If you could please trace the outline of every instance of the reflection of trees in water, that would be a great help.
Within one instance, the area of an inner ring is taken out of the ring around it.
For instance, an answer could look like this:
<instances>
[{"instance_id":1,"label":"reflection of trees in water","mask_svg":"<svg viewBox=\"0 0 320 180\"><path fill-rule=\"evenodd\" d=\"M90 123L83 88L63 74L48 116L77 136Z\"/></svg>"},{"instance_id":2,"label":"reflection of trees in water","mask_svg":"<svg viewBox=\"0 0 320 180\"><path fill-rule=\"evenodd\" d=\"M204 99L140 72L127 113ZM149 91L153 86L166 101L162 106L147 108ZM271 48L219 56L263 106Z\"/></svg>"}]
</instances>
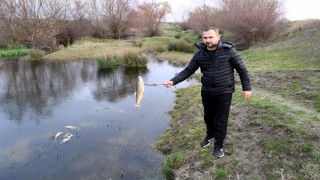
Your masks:
<instances>
[{"instance_id":1,"label":"reflection of trees in water","mask_svg":"<svg viewBox=\"0 0 320 180\"><path fill-rule=\"evenodd\" d=\"M96 88L93 92L94 97L97 101L106 100L110 102L115 102L120 99L122 99L128 96L129 95L133 95L135 91L136 87L137 78L140 74L142 76L148 72L149 71L145 68L128 68L120 67L116 69L115 69L100 71L98 73L98 78L96 82Z\"/></svg>"},{"instance_id":2,"label":"reflection of trees in water","mask_svg":"<svg viewBox=\"0 0 320 180\"><path fill-rule=\"evenodd\" d=\"M73 93L76 88L84 83L95 82L95 87L92 92L96 101L106 100L112 102L116 101L134 93L138 75L142 76L149 71L145 68L126 68L122 67L108 71L97 71L96 65L94 61L60 62L53 62L33 64L24 60L12 60L5 63L0 73L0 102L2 108L8 115L11 120L16 120L19 124L24 119L28 118L32 120L38 120L40 116L53 116L53 107L59 104Z\"/></svg>"},{"instance_id":3,"label":"reflection of trees in water","mask_svg":"<svg viewBox=\"0 0 320 180\"><path fill-rule=\"evenodd\" d=\"M3 84L3 94L0 94L0 102L4 110L9 116L10 119L20 122L23 118L23 116L28 115L30 119L37 119L36 117L41 115L50 116L52 115L52 107L60 103L64 99L69 96L73 89L75 88L77 80L80 76L79 73L81 73L81 78L85 80L90 79L89 75L95 73L89 72L96 69L85 67L89 65L83 62L79 63L75 62L69 63L61 62L57 62L42 64L32 64L26 61L21 60L17 63L7 63L1 73Z\"/></svg>"}]
</instances>

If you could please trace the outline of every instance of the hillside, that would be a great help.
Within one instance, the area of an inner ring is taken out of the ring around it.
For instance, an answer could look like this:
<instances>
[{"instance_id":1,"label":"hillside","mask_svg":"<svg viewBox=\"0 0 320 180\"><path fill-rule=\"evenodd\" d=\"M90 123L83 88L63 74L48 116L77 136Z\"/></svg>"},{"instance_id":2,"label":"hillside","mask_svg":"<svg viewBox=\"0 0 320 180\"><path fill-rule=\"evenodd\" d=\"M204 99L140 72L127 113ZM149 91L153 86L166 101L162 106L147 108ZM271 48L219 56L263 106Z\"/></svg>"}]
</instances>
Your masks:
<instances>
[{"instance_id":1,"label":"hillside","mask_svg":"<svg viewBox=\"0 0 320 180\"><path fill-rule=\"evenodd\" d=\"M200 94L200 84L177 90L176 105L170 113L172 119L169 128L163 136L158 139L157 148L167 155L163 167L163 171L168 179L197 179L201 180L212 179L320 179L320 140L320 88L320 41L320 21L314 21L306 25L300 22L294 22L285 35L280 37L277 41L247 50L241 53L247 65L251 75L253 90L253 98L248 101L243 101L240 96L240 88L235 92L230 116L228 133L225 145L225 152L226 156L220 159L214 159L211 154L212 146L208 148L200 148L199 144L205 135L205 131Z\"/></svg>"}]
</instances>

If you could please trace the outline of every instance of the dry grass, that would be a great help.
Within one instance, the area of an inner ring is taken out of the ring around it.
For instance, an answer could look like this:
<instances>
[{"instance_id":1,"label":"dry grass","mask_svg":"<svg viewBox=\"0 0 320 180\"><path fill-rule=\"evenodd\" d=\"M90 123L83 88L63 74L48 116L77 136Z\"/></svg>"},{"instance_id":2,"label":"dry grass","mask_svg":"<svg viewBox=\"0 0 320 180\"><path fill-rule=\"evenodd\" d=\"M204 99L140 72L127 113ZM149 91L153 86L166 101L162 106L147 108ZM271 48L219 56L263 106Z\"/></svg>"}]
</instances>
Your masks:
<instances>
[{"instance_id":1,"label":"dry grass","mask_svg":"<svg viewBox=\"0 0 320 180\"><path fill-rule=\"evenodd\" d=\"M128 41L124 40L113 40L115 41L105 42L89 42L87 41L79 44L75 44L59 51L49 54L44 57L44 59L51 60L73 60L90 59L94 59L98 57L108 56L113 55L119 56L120 57L129 52L136 53L140 53L144 50L138 47L133 47L132 43Z\"/></svg>"},{"instance_id":2,"label":"dry grass","mask_svg":"<svg viewBox=\"0 0 320 180\"><path fill-rule=\"evenodd\" d=\"M156 55L156 58L165 60L169 60L173 62L181 64L185 64L189 63L189 62L191 59L193 55L194 54L189 53L185 53L173 51L169 51L171 52L164 52Z\"/></svg>"},{"instance_id":3,"label":"dry grass","mask_svg":"<svg viewBox=\"0 0 320 180\"><path fill-rule=\"evenodd\" d=\"M287 32L290 34L292 34L298 31L300 31L305 30L305 29L310 27L311 26L316 22L320 20L313 19L309 19L307 20L299 21L295 21L291 23L289 28L287 28Z\"/></svg>"}]
</instances>

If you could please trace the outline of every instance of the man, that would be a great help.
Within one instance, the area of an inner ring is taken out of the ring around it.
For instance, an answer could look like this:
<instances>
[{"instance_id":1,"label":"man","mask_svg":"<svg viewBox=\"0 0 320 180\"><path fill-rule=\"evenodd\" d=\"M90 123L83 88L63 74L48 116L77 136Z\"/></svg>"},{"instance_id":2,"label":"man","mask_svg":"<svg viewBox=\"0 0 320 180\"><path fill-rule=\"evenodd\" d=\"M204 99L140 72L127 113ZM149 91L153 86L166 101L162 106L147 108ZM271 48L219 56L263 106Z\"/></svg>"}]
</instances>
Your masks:
<instances>
[{"instance_id":1,"label":"man","mask_svg":"<svg viewBox=\"0 0 320 180\"><path fill-rule=\"evenodd\" d=\"M227 130L227 123L232 99L232 95L235 90L234 69L236 70L240 77L242 88L242 95L245 101L251 97L251 91L249 75L245 66L237 51L232 43L224 42L220 40L221 36L217 28L208 28L203 31L202 36L203 43L199 43L195 44L199 51L195 53L188 66L172 79L163 83L167 87L175 85L183 81L189 77L200 67L202 75L201 80L202 85L201 94L204 111L204 119L207 130L205 139L201 144L202 147L207 147L213 139L215 140L214 145L213 156L219 158L224 156L223 149L223 145Z\"/></svg>"}]
</instances>

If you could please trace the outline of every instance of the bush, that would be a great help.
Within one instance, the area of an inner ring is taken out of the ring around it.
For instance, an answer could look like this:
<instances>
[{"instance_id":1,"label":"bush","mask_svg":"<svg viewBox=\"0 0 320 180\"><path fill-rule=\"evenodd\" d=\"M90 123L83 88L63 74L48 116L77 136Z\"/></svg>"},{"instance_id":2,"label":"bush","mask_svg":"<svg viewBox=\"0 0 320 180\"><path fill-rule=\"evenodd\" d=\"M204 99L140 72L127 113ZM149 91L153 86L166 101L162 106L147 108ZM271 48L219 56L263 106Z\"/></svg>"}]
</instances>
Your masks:
<instances>
[{"instance_id":1,"label":"bush","mask_svg":"<svg viewBox=\"0 0 320 180\"><path fill-rule=\"evenodd\" d=\"M119 66L121 63L121 62L119 58L120 57L114 56L108 56L104 57L98 57L96 60L98 68L98 69L102 70L114 68L115 66Z\"/></svg>"},{"instance_id":2,"label":"bush","mask_svg":"<svg viewBox=\"0 0 320 180\"><path fill-rule=\"evenodd\" d=\"M143 45L143 41L139 41L135 40L133 41L132 42L134 47L142 47Z\"/></svg>"},{"instance_id":3,"label":"bush","mask_svg":"<svg viewBox=\"0 0 320 180\"><path fill-rule=\"evenodd\" d=\"M29 52L29 60L36 61L43 60L43 56L45 56L46 52L38 49L31 49Z\"/></svg>"},{"instance_id":4,"label":"bush","mask_svg":"<svg viewBox=\"0 0 320 180\"><path fill-rule=\"evenodd\" d=\"M123 61L125 66L128 67L146 67L147 65L147 61L148 63L147 57L139 55L140 54L134 53L128 53L124 55Z\"/></svg>"},{"instance_id":5,"label":"bush","mask_svg":"<svg viewBox=\"0 0 320 180\"><path fill-rule=\"evenodd\" d=\"M177 41L170 41L168 45L168 51L178 51L188 53L193 53L195 50L195 46L194 48L193 44L189 43L184 40L179 40Z\"/></svg>"},{"instance_id":6,"label":"bush","mask_svg":"<svg viewBox=\"0 0 320 180\"><path fill-rule=\"evenodd\" d=\"M20 44L12 43L8 43L7 48L8 49L12 49L10 50L17 49L27 49L24 45Z\"/></svg>"}]
</instances>

